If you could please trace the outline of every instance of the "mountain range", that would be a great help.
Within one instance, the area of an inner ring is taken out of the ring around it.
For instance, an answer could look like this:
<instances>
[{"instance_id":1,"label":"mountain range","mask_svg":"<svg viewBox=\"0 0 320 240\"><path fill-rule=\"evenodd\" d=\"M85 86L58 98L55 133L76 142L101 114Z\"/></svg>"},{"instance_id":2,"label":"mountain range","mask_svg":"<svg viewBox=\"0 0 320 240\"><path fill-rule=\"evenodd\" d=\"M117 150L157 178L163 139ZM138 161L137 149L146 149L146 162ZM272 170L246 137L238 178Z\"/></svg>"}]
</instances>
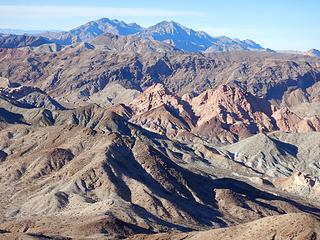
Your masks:
<instances>
[{"instance_id":1,"label":"mountain range","mask_svg":"<svg viewBox=\"0 0 320 240\"><path fill-rule=\"evenodd\" d=\"M37 34L46 38L50 41L62 45L69 45L76 42L84 42L89 41L96 37L105 33L110 33L122 36L132 35L144 39L151 39L168 43L181 50L190 52L219 51L250 50L261 51L265 49L251 40L246 40L242 41L238 39L232 39L224 36L220 37L213 37L201 31L195 31L172 21L164 21L148 28L144 28L134 23L127 23L117 20L111 20L107 18L103 18L96 21L92 21L78 27L69 31L61 32L44 32ZM5 33L11 32L6 29Z\"/></svg>"},{"instance_id":2,"label":"mountain range","mask_svg":"<svg viewBox=\"0 0 320 240\"><path fill-rule=\"evenodd\" d=\"M260 49L254 42L224 38L214 38L202 32L196 32L173 22L162 22L150 28L102 18L67 32L49 33L38 35L23 35L1 34L0 42L0 239L228 239L271 239L317 240L320 235L320 166L319 162L320 148L320 58L315 57L317 51L313 50L308 54L282 53Z\"/></svg>"},{"instance_id":3,"label":"mountain range","mask_svg":"<svg viewBox=\"0 0 320 240\"><path fill-rule=\"evenodd\" d=\"M135 23L127 23L114 19L102 18L96 21L92 21L68 31L50 31L38 30L32 31L8 29L0 29L0 38L2 42L0 46L4 47L21 46L30 46L29 42L23 42L19 41L20 35L35 36L40 38L38 42L48 42L59 45L53 48L60 49L64 46L79 42L85 42L90 41L99 36L108 33L120 36L134 36L143 39L157 40L171 45L178 49L188 52L203 52L207 53L214 52L241 51L261 51L276 52L268 48L264 48L257 43L249 39L244 40L234 39L224 36L214 37L202 31L195 31L180 24L173 21L163 21L152 26L145 28ZM302 54L318 57L320 56L318 49L311 49L307 52L289 51L278 51L280 52ZM6 44L8 37L10 40L17 38L16 43L12 45Z\"/></svg>"}]
</instances>

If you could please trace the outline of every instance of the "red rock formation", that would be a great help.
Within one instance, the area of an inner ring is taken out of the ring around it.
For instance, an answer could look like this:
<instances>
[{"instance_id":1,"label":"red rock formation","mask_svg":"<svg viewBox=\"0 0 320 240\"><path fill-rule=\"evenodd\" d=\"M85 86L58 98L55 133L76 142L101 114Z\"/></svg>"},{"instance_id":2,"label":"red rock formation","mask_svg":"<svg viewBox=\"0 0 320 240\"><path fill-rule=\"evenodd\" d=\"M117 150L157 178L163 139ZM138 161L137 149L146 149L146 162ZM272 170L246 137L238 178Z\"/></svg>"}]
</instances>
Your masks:
<instances>
[{"instance_id":1,"label":"red rock formation","mask_svg":"<svg viewBox=\"0 0 320 240\"><path fill-rule=\"evenodd\" d=\"M140 124L149 129L162 134L167 134L176 136L183 133L180 131L191 131L192 134L199 136L205 139L214 139L224 142L233 142L259 132L268 132L276 130L287 132L297 132L320 131L320 122L319 118L315 116L306 118L299 117L298 115L286 107L278 110L265 99L258 98L234 85L222 85L215 89L210 89L195 97L189 95L185 95L181 98L172 94L161 84L157 84L150 87L129 104L134 114L130 121Z\"/></svg>"},{"instance_id":2,"label":"red rock formation","mask_svg":"<svg viewBox=\"0 0 320 240\"><path fill-rule=\"evenodd\" d=\"M207 91L192 99L190 103L195 114L199 118L197 124L199 126L207 125L212 119L216 119L218 121L232 132L238 134L240 133L246 135L243 130L246 129L251 133L269 131L274 129L273 121L270 115L272 108L269 102L265 100L257 98L250 94L243 91L238 86L222 85L214 90L212 89Z\"/></svg>"}]
</instances>

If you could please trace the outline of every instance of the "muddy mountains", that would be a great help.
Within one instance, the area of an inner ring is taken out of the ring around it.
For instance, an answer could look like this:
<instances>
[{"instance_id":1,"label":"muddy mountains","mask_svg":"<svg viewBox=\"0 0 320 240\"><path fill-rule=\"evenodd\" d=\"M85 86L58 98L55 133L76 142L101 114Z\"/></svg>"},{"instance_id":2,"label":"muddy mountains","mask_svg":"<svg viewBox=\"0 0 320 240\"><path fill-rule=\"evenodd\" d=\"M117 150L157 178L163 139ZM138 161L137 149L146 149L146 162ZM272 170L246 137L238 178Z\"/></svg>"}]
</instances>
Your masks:
<instances>
[{"instance_id":1,"label":"muddy mountains","mask_svg":"<svg viewBox=\"0 0 320 240\"><path fill-rule=\"evenodd\" d=\"M246 40L232 39L225 36L213 37L202 31L195 31L172 21L163 21L147 28L142 27L135 23L127 23L114 19L102 18L96 21L92 21L68 31L56 32L45 32L33 35L35 36L40 36L52 43L62 45L68 45L79 42L85 42L90 41L98 36L108 33L114 34L120 36L133 36L144 39L151 40L156 40L170 44L178 49L189 52L203 52L207 50L209 52L219 52L240 50L251 51L266 51L260 45L251 40ZM13 45L4 44L10 39L18 37L13 34L6 34L0 37L0 47L12 47ZM25 42L26 47L28 43L29 42Z\"/></svg>"},{"instance_id":2,"label":"muddy mountains","mask_svg":"<svg viewBox=\"0 0 320 240\"><path fill-rule=\"evenodd\" d=\"M0 50L0 239L208 239L214 236L218 239L319 239L320 206L318 200L320 192L319 134L320 126L319 95L320 59L310 56L267 52L237 51L223 52L189 53L152 37L139 37L140 31L149 36L154 36L145 29L141 30L139 26L105 20L107 25L118 24L114 33L100 33L101 28L93 22L85 26L93 33L86 41L76 42L57 50L51 42L40 45L7 47ZM203 37L202 33L189 32L190 36Z\"/></svg>"}]
</instances>

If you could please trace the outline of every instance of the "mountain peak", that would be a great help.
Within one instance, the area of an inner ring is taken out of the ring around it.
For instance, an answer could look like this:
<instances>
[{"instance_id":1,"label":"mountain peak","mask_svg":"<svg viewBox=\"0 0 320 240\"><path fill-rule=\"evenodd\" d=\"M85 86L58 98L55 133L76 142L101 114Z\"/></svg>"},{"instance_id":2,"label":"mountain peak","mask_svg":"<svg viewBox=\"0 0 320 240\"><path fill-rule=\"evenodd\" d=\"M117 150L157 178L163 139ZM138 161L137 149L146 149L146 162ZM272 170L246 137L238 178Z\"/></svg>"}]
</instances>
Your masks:
<instances>
[{"instance_id":1,"label":"mountain peak","mask_svg":"<svg viewBox=\"0 0 320 240\"><path fill-rule=\"evenodd\" d=\"M176 27L185 28L185 27L178 23L172 20L169 21L165 20L163 21L162 21L156 24L155 26L167 26Z\"/></svg>"},{"instance_id":2,"label":"mountain peak","mask_svg":"<svg viewBox=\"0 0 320 240\"><path fill-rule=\"evenodd\" d=\"M157 31L158 33L174 35L177 34L184 34L186 33L190 35L191 29L187 28L180 24L171 20L172 21L163 21L155 25L148 28L149 30L153 31Z\"/></svg>"},{"instance_id":3,"label":"mountain peak","mask_svg":"<svg viewBox=\"0 0 320 240\"><path fill-rule=\"evenodd\" d=\"M108 23L112 22L112 20L108 18L104 17L102 18L101 18L95 21L91 21L94 22L99 22Z\"/></svg>"}]
</instances>

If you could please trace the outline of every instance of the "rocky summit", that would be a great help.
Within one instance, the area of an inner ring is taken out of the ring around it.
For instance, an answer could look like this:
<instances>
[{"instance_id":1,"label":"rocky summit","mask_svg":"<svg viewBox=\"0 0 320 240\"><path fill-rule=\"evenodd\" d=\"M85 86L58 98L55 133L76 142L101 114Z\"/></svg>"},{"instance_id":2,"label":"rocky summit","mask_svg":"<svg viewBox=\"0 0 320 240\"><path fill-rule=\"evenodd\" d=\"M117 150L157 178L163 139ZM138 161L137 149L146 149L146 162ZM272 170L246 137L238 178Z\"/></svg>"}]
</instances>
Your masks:
<instances>
[{"instance_id":1,"label":"rocky summit","mask_svg":"<svg viewBox=\"0 0 320 240\"><path fill-rule=\"evenodd\" d=\"M213 37L203 32L190 29L172 21L164 21L147 28L131 23L104 18L67 31L19 35L0 34L0 239L224 239L306 239L315 240L320 238L320 158L320 61L315 50L302 54L271 51L250 40L241 40L224 37Z\"/></svg>"}]
</instances>

